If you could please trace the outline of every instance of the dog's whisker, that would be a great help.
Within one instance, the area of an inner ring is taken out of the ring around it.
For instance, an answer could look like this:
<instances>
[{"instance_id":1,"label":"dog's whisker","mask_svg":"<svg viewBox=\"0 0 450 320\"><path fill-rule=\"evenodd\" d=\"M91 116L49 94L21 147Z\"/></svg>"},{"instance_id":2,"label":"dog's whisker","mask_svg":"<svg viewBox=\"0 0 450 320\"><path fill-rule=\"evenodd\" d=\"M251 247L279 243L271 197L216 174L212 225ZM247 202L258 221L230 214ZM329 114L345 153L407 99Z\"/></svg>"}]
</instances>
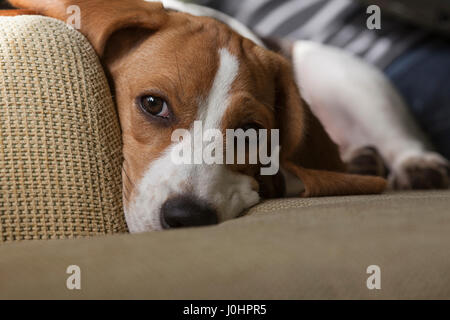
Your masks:
<instances>
[{"instance_id":1,"label":"dog's whisker","mask_svg":"<svg viewBox=\"0 0 450 320\"><path fill-rule=\"evenodd\" d=\"M124 166L122 166L122 171L124 174L126 178L127 179L123 181L123 196L126 201L129 202L130 195L131 193L131 189L134 189L135 185L129 176Z\"/></svg>"},{"instance_id":2,"label":"dog's whisker","mask_svg":"<svg viewBox=\"0 0 450 320\"><path fill-rule=\"evenodd\" d=\"M123 164L122 169L122 171L125 175L127 179L133 188L134 186L135 188L135 184L134 183L129 176Z\"/></svg>"},{"instance_id":3,"label":"dog's whisker","mask_svg":"<svg viewBox=\"0 0 450 320\"><path fill-rule=\"evenodd\" d=\"M126 196L127 196L131 193L130 190L126 185L127 184L123 184L123 192L124 190L123 194Z\"/></svg>"}]
</instances>

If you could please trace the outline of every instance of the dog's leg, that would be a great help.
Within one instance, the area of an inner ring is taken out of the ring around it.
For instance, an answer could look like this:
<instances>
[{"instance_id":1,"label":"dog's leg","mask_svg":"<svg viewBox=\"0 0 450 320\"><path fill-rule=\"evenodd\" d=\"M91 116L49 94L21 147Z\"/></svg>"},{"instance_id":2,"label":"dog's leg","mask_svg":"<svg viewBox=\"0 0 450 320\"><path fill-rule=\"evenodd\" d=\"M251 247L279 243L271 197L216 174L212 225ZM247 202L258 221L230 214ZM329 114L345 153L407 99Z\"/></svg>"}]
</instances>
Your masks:
<instances>
[{"instance_id":1,"label":"dog's leg","mask_svg":"<svg viewBox=\"0 0 450 320\"><path fill-rule=\"evenodd\" d=\"M382 73L359 59L337 49L311 42L299 41L293 45L293 62L296 75L302 94L334 140L341 146L341 152L344 160L353 159L357 149L370 145L376 147L386 162L390 172L389 180L392 187L402 189L449 188L449 162L433 150L431 145L414 120L401 97Z\"/></svg>"}]
</instances>

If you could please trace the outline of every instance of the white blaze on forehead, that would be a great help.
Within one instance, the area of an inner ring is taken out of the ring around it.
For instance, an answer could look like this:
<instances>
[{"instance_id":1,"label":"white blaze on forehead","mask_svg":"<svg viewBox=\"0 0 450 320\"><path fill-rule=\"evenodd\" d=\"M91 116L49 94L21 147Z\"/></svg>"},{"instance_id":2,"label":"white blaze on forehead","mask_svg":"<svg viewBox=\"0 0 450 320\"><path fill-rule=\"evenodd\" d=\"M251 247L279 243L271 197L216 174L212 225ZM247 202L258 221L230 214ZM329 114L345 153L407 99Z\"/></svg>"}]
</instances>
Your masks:
<instances>
[{"instance_id":1,"label":"white blaze on forehead","mask_svg":"<svg viewBox=\"0 0 450 320\"><path fill-rule=\"evenodd\" d=\"M177 165L172 161L171 154L173 149L186 141L172 143L157 160L150 164L141 181L137 183L137 190L136 195L124 212L130 232L141 232L161 229L160 216L160 208L169 197L185 194L192 194L214 206L218 213L219 222L236 217L244 210L259 202L259 196L252 186L253 179L247 176L233 172L223 165L192 164L188 165ZM220 63L208 97L199 105L198 117L203 123L203 129L219 129L221 121L230 103L230 90L239 72L239 61L226 49L219 49ZM190 136L201 141L201 137L197 137L192 127Z\"/></svg>"},{"instance_id":2,"label":"white blaze on forehead","mask_svg":"<svg viewBox=\"0 0 450 320\"><path fill-rule=\"evenodd\" d=\"M199 115L199 120L204 121L204 129L216 129L220 128L220 122L224 115L230 103L230 99L229 94L233 83L238 75L239 67L238 59L234 56L226 49L223 48L219 50L220 64L213 83L212 87L204 105L200 106Z\"/></svg>"}]
</instances>

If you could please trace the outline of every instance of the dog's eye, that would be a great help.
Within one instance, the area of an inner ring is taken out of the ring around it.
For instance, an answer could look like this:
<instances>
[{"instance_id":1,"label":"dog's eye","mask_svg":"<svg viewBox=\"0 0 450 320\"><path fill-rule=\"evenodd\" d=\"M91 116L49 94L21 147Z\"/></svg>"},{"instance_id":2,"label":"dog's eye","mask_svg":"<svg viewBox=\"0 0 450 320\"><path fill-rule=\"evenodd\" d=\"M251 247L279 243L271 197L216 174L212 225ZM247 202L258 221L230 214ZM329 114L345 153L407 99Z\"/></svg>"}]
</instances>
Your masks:
<instances>
[{"instance_id":1,"label":"dog's eye","mask_svg":"<svg viewBox=\"0 0 450 320\"><path fill-rule=\"evenodd\" d=\"M252 129L256 131L259 131L257 130L262 129L262 126L257 123L253 122L252 123L248 123L244 125L243 125L239 128L242 129L244 132L248 130Z\"/></svg>"},{"instance_id":2,"label":"dog's eye","mask_svg":"<svg viewBox=\"0 0 450 320\"><path fill-rule=\"evenodd\" d=\"M169 110L168 106L165 100L155 96L147 95L141 97L139 103L141 108L144 112L153 116L164 118L169 118L170 113Z\"/></svg>"},{"instance_id":3,"label":"dog's eye","mask_svg":"<svg viewBox=\"0 0 450 320\"><path fill-rule=\"evenodd\" d=\"M237 129L240 129L244 131L244 134L246 134L245 139L245 140L248 144L250 141L250 136L254 136L257 140L258 142L259 138L259 129L260 129L264 128L259 124L255 122L251 122L247 123L238 127ZM253 132L248 132L249 130L253 130ZM249 136L246 135L249 134Z\"/></svg>"}]
</instances>

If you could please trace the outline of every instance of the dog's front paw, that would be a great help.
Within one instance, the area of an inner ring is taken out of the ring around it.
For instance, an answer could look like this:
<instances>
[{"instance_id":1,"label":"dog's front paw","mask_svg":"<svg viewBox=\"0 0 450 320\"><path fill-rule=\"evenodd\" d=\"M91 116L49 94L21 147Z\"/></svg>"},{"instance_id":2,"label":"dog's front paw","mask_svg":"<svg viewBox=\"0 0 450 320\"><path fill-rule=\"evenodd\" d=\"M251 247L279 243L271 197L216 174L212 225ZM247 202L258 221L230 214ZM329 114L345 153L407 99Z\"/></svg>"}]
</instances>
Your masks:
<instances>
[{"instance_id":1,"label":"dog's front paw","mask_svg":"<svg viewBox=\"0 0 450 320\"><path fill-rule=\"evenodd\" d=\"M449 188L450 182L450 165L448 161L437 153L431 152L425 152L421 153L409 153L399 157L392 167L391 173L389 177L389 181L392 188L397 189L445 189Z\"/></svg>"},{"instance_id":2,"label":"dog's front paw","mask_svg":"<svg viewBox=\"0 0 450 320\"><path fill-rule=\"evenodd\" d=\"M387 169L384 161L382 157L376 148L371 146L367 146L358 149L352 152L350 158L347 162L347 171L352 174L369 175L374 176L387 177Z\"/></svg>"}]
</instances>

